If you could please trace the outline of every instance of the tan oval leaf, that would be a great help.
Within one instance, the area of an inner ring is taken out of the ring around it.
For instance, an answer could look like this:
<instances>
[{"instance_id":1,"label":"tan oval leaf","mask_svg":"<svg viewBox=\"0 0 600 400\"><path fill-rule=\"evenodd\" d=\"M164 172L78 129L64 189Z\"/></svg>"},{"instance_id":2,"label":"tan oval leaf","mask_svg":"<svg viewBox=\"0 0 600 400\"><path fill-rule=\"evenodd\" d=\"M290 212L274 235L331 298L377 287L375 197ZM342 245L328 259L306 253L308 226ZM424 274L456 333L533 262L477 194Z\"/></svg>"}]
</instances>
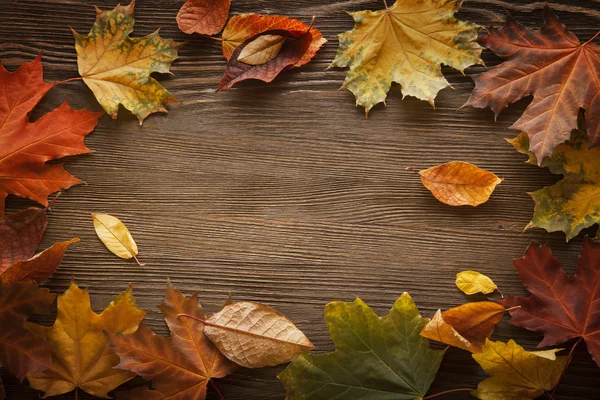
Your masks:
<instances>
[{"instance_id":1,"label":"tan oval leaf","mask_svg":"<svg viewBox=\"0 0 600 400\"><path fill-rule=\"evenodd\" d=\"M270 307L263 304L250 302L240 302L225 306L220 312L211 316L206 322L205 333L208 337L227 358L243 367L254 368L269 366L274 366L291 361L298 353L314 349L313 345L305 335L287 317Z\"/></svg>"},{"instance_id":2,"label":"tan oval leaf","mask_svg":"<svg viewBox=\"0 0 600 400\"><path fill-rule=\"evenodd\" d=\"M238 61L251 65L262 65L274 59L278 54L286 39L285 37L278 35L266 34L258 37L247 45L243 49L238 57Z\"/></svg>"},{"instance_id":3,"label":"tan oval leaf","mask_svg":"<svg viewBox=\"0 0 600 400\"><path fill-rule=\"evenodd\" d=\"M92 213L95 229L98 237L112 253L124 259L129 259L133 258L141 265L137 259L138 248L131 234L125 225L116 217L106 214L98 214Z\"/></svg>"},{"instance_id":4,"label":"tan oval leaf","mask_svg":"<svg viewBox=\"0 0 600 400\"><path fill-rule=\"evenodd\" d=\"M494 174L484 170L472 164L458 161L459 162L451 162L424 170L419 172L420 177L423 184L439 201L452 206L460 206L464 205L477 206L488 201L489 197L497 185L504 181Z\"/></svg>"},{"instance_id":5,"label":"tan oval leaf","mask_svg":"<svg viewBox=\"0 0 600 400\"><path fill-rule=\"evenodd\" d=\"M468 271L463 271L457 274L456 281L456 285L464 294L471 295L478 293L489 294L495 291L497 288L496 284L488 277L476 271L466 270Z\"/></svg>"}]
</instances>

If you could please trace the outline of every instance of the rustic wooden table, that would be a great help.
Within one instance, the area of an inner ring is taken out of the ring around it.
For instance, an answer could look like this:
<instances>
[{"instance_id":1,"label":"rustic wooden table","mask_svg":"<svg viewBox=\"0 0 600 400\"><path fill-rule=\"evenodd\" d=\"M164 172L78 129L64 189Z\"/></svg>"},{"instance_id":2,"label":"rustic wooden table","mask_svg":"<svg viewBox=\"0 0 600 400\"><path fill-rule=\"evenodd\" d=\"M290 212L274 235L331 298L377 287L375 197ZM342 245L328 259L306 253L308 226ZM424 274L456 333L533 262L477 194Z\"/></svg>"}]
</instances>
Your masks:
<instances>
[{"instance_id":1,"label":"rustic wooden table","mask_svg":"<svg viewBox=\"0 0 600 400\"><path fill-rule=\"evenodd\" d=\"M139 0L136 6L136 37L161 28L161 36L187 42L172 69L174 75L158 78L182 103L169 106L170 113L153 115L140 127L133 116L121 109L118 121L104 116L86 142L96 153L67 160L67 169L88 183L66 191L52 209L42 247L73 237L82 239L69 250L60 269L46 284L52 291L63 292L72 278L90 289L94 308L100 310L131 281L140 306L149 310L146 323L158 333L168 333L157 307L163 298L167 278L188 294L198 289L203 306L214 311L232 291L234 299L265 302L291 317L322 352L333 349L323 318L324 305L333 300L351 300L358 295L382 315L403 291L410 292L424 316L467 301L454 285L455 273L472 268L492 276L505 294L526 295L511 260L522 255L531 240L549 242L569 273L574 273L582 237L565 244L564 234L538 230L521 233L533 212L533 202L526 193L559 180L547 171L529 165L503 139L518 134L508 128L526 107L528 98L508 108L495 122L491 111L467 108L457 112L474 86L469 76L485 68L471 67L465 76L447 67L443 71L455 90L442 90L436 101L436 111L426 102L401 97L398 86L392 88L386 107L377 106L367 120L350 92L338 90L347 71L325 70L338 48L335 36L354 25L345 11L383 8L380 1L261 0L253 1L233 0L232 13L251 12L289 15L307 22L315 14L317 27L330 40L308 66L286 73L270 84L247 82L226 93L213 93L225 66L218 42L182 34L174 19L183 0ZM2 0L0 10L0 57L4 65L13 70L42 50L46 81L77 77L76 56L70 26L85 34L94 22L93 0ZM423 168L453 160L466 160L506 178L486 204L477 208L452 208L437 202L406 167ZM543 1L472 0L465 3L459 17L487 26L503 24L506 8L528 26L541 26ZM282 399L285 393L275 376L282 368L241 370L217 382L226 399ZM106 212L121 218L130 228L139 245L144 268L111 255L94 233L90 212ZM600 399L600 370L580 345L555 399ZM485 375L467 352L449 348L431 392L476 385ZM573 32L585 41L600 29L600 0L556 0L549 3ZM101 109L83 82L72 82L52 90L33 115L34 119L68 99L73 108ZM513 339L532 350L541 336L504 323L499 324L494 337L499 340ZM9 399L37 399L39 393L4 375ZM9 197L8 210L24 208L32 203ZM486 50L482 57L488 66L498 65L499 59ZM115 0L95 2L102 9L115 7ZM459 393L447 399L469 399L469 394ZM92 398L80 391L79 399ZM75 399L73 393L58 398ZM211 388L208 399L217 399Z\"/></svg>"}]
</instances>

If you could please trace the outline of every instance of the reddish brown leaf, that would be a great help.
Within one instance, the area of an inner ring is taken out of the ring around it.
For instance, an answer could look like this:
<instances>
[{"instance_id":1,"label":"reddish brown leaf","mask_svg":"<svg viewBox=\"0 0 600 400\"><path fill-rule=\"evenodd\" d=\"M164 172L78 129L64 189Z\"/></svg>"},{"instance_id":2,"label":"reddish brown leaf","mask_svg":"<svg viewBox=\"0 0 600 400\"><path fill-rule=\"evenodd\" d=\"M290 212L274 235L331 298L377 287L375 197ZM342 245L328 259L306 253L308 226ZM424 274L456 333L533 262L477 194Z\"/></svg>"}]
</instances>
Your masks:
<instances>
[{"instance_id":1,"label":"reddish brown leaf","mask_svg":"<svg viewBox=\"0 0 600 400\"><path fill-rule=\"evenodd\" d=\"M509 321L514 325L545 334L544 338L538 347L555 346L574 338L583 338L594 360L600 366L600 243L585 237L576 274L572 277L567 276L557 259L553 257L549 245L541 246L533 242L528 249L524 257L515 261L515 265L524 284L531 294L529 297L510 297L498 302L506 307L521 307L508 310L513 318Z\"/></svg>"},{"instance_id":2,"label":"reddish brown leaf","mask_svg":"<svg viewBox=\"0 0 600 400\"><path fill-rule=\"evenodd\" d=\"M0 141L0 217L4 214L5 198L10 194L31 199L47 206L47 195L81 182L66 171L61 164L46 164L47 161L90 152L84 143L84 137L91 132L102 114L90 112L86 110L73 110L65 103L32 123L29 122L29 114L41 98L54 85L45 83L42 78L41 55L33 61L25 63L15 72L9 72L0 64Z\"/></svg>"},{"instance_id":3,"label":"reddish brown leaf","mask_svg":"<svg viewBox=\"0 0 600 400\"><path fill-rule=\"evenodd\" d=\"M545 11L545 25L541 30L535 31L523 26L508 14L505 26L500 29L492 28L480 38L480 44L490 49L507 61L474 78L476 86L466 105L481 108L490 107L497 116L502 109L524 97L533 95L533 100L521 117L511 128L527 132L530 139L530 151L536 155L539 165L545 157L551 156L555 147L569 139L571 131L577 127L577 116L580 108L585 108L591 147L600 146L600 46L589 41L582 45L576 36L566 28L547 5Z\"/></svg>"},{"instance_id":4,"label":"reddish brown leaf","mask_svg":"<svg viewBox=\"0 0 600 400\"><path fill-rule=\"evenodd\" d=\"M47 225L47 217L45 211L39 208L30 208L19 212L11 214L0 220L0 275L17 262L31 258L34 254L41 240Z\"/></svg>"},{"instance_id":5,"label":"reddish brown leaf","mask_svg":"<svg viewBox=\"0 0 600 400\"><path fill-rule=\"evenodd\" d=\"M295 65L307 51L312 41L312 33L305 31L268 30L247 40L236 49L229 60L223 77L218 87L217 91L222 91L230 89L234 84L247 79L257 79L267 82L271 82L279 73L287 68ZM264 64L258 65L251 65L238 61L238 57L246 46L261 35L277 35L286 37L286 42L284 43L276 57Z\"/></svg>"},{"instance_id":6,"label":"reddish brown leaf","mask_svg":"<svg viewBox=\"0 0 600 400\"><path fill-rule=\"evenodd\" d=\"M39 289L35 282L28 281L9 285L0 285L0 335L0 364L5 367L21 381L29 371L41 371L49 367L52 362L50 348L43 339L26 330L23 326L28 317L34 314L47 314L55 296L47 289Z\"/></svg>"},{"instance_id":7,"label":"reddish brown leaf","mask_svg":"<svg viewBox=\"0 0 600 400\"><path fill-rule=\"evenodd\" d=\"M26 280L31 280L39 282L50 277L56 270L61 263L68 246L73 243L79 242L78 237L68 241L55 243L54 245L30 259L21 261L15 264L0 275L1 284L10 284Z\"/></svg>"},{"instance_id":8,"label":"reddish brown leaf","mask_svg":"<svg viewBox=\"0 0 600 400\"><path fill-rule=\"evenodd\" d=\"M254 37L267 31L274 30L280 30L306 32L310 27L299 20L287 17L275 15L242 14L234 16L230 19L226 26L222 36L222 48L224 57L229 60L234 52L241 44ZM323 38L321 32L313 27L310 31L312 35L312 41L308 49L298 62L293 65L293 67L299 67L309 62L315 56L317 52L327 40Z\"/></svg>"},{"instance_id":9,"label":"reddish brown leaf","mask_svg":"<svg viewBox=\"0 0 600 400\"><path fill-rule=\"evenodd\" d=\"M231 0L188 0L182 7L179 12L176 19L180 30L185 33L190 34L195 33L207 35L213 35L219 33L223 28L228 18Z\"/></svg>"},{"instance_id":10,"label":"reddish brown leaf","mask_svg":"<svg viewBox=\"0 0 600 400\"><path fill-rule=\"evenodd\" d=\"M189 314L201 319L207 319L196 295L186 297L169 283L165 300L160 307L172 335L166 338L155 335L142 323L134 334L126 335L109 335L111 347L120 357L120 364L116 367L131 371L147 379L155 381L155 391L143 386L132 391L129 398L146 400L167 399L174 400L205 399L207 383L210 379L223 377L230 374L237 366L225 358L205 335L203 324L190 318L178 318L178 314Z\"/></svg>"}]
</instances>

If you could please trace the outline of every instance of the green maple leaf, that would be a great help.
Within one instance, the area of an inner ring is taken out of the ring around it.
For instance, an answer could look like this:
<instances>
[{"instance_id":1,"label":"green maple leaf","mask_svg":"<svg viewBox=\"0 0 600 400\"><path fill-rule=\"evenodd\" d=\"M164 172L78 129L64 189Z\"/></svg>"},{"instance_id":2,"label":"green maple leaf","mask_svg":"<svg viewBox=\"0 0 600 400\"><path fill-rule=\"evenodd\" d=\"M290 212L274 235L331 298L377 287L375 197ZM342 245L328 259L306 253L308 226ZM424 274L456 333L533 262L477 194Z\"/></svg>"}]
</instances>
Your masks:
<instances>
[{"instance_id":1,"label":"green maple leaf","mask_svg":"<svg viewBox=\"0 0 600 400\"><path fill-rule=\"evenodd\" d=\"M288 400L308 399L313 400L325 399L354 400L407 400L422 399L435 377L445 351L430 349L428 340L419 335L427 321L420 315L414 302L408 294L404 293L395 303L388 315L380 317L359 298L352 303L334 302L327 305L324 316L337 351L325 354L300 354L278 377L288 391Z\"/></svg>"},{"instance_id":2,"label":"green maple leaf","mask_svg":"<svg viewBox=\"0 0 600 400\"><path fill-rule=\"evenodd\" d=\"M555 185L545 187L530 194L535 202L535 206L533 218L526 228L543 228L549 232L560 231L564 232L568 241L579 234L581 230L600 222L600 148L588 149L588 139L585 130L580 129L572 131L570 140L556 147L551 157L545 157L540 166L547 167L554 174L561 174L565 177ZM509 141L519 152L529 156L527 163L537 165L538 163L535 155L529 151L529 141L526 133L522 133L514 139Z\"/></svg>"}]
</instances>

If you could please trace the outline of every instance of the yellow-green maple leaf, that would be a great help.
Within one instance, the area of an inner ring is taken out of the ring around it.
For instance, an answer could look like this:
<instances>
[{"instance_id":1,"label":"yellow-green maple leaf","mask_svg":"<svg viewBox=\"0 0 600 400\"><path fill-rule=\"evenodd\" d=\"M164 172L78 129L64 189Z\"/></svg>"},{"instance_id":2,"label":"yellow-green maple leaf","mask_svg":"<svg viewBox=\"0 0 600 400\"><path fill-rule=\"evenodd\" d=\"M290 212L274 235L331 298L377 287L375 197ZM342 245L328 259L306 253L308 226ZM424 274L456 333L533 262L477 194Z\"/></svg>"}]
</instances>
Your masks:
<instances>
[{"instance_id":1,"label":"yellow-green maple leaf","mask_svg":"<svg viewBox=\"0 0 600 400\"><path fill-rule=\"evenodd\" d=\"M343 86L354 93L358 105L363 106L368 114L369 110L378 103L384 102L392 82L400 83L403 96L409 95L433 103L438 91L450 86L442 74L440 64L448 65L462 72L466 68L474 64L482 64L480 57L482 48L476 42L480 27L475 24L457 20L453 15L460 7L462 0L403 0L384 10L355 12L351 14L355 22L354 29L339 35L339 48L331 66L350 67Z\"/></svg>"},{"instance_id":2,"label":"yellow-green maple leaf","mask_svg":"<svg viewBox=\"0 0 600 400\"><path fill-rule=\"evenodd\" d=\"M179 50L183 44L161 38L157 31L142 38L129 38L134 26L134 0L127 6L118 5L113 11L102 11L96 8L96 20L90 32L87 36L73 32L75 38L79 72L87 86L91 89L98 101L109 115L116 118L120 103L137 116L141 124L148 115L155 112L167 112L165 104L178 101L166 89L149 75L154 72L168 73L172 62L177 58Z\"/></svg>"},{"instance_id":3,"label":"yellow-green maple leaf","mask_svg":"<svg viewBox=\"0 0 600 400\"><path fill-rule=\"evenodd\" d=\"M600 148L588 149L588 140L585 130L573 130L570 140L556 147L551 157L545 157L541 164L542 168L547 166L552 173L564 175L564 179L552 186L545 187L530 194L535 202L534 216L526 228L543 228L550 232L561 231L565 233L567 240L573 239L583 229L600 222ZM509 141L519 152L529 156L528 163L538 165L537 159L534 154L529 151L529 139L527 134L523 132L514 139Z\"/></svg>"}]
</instances>

